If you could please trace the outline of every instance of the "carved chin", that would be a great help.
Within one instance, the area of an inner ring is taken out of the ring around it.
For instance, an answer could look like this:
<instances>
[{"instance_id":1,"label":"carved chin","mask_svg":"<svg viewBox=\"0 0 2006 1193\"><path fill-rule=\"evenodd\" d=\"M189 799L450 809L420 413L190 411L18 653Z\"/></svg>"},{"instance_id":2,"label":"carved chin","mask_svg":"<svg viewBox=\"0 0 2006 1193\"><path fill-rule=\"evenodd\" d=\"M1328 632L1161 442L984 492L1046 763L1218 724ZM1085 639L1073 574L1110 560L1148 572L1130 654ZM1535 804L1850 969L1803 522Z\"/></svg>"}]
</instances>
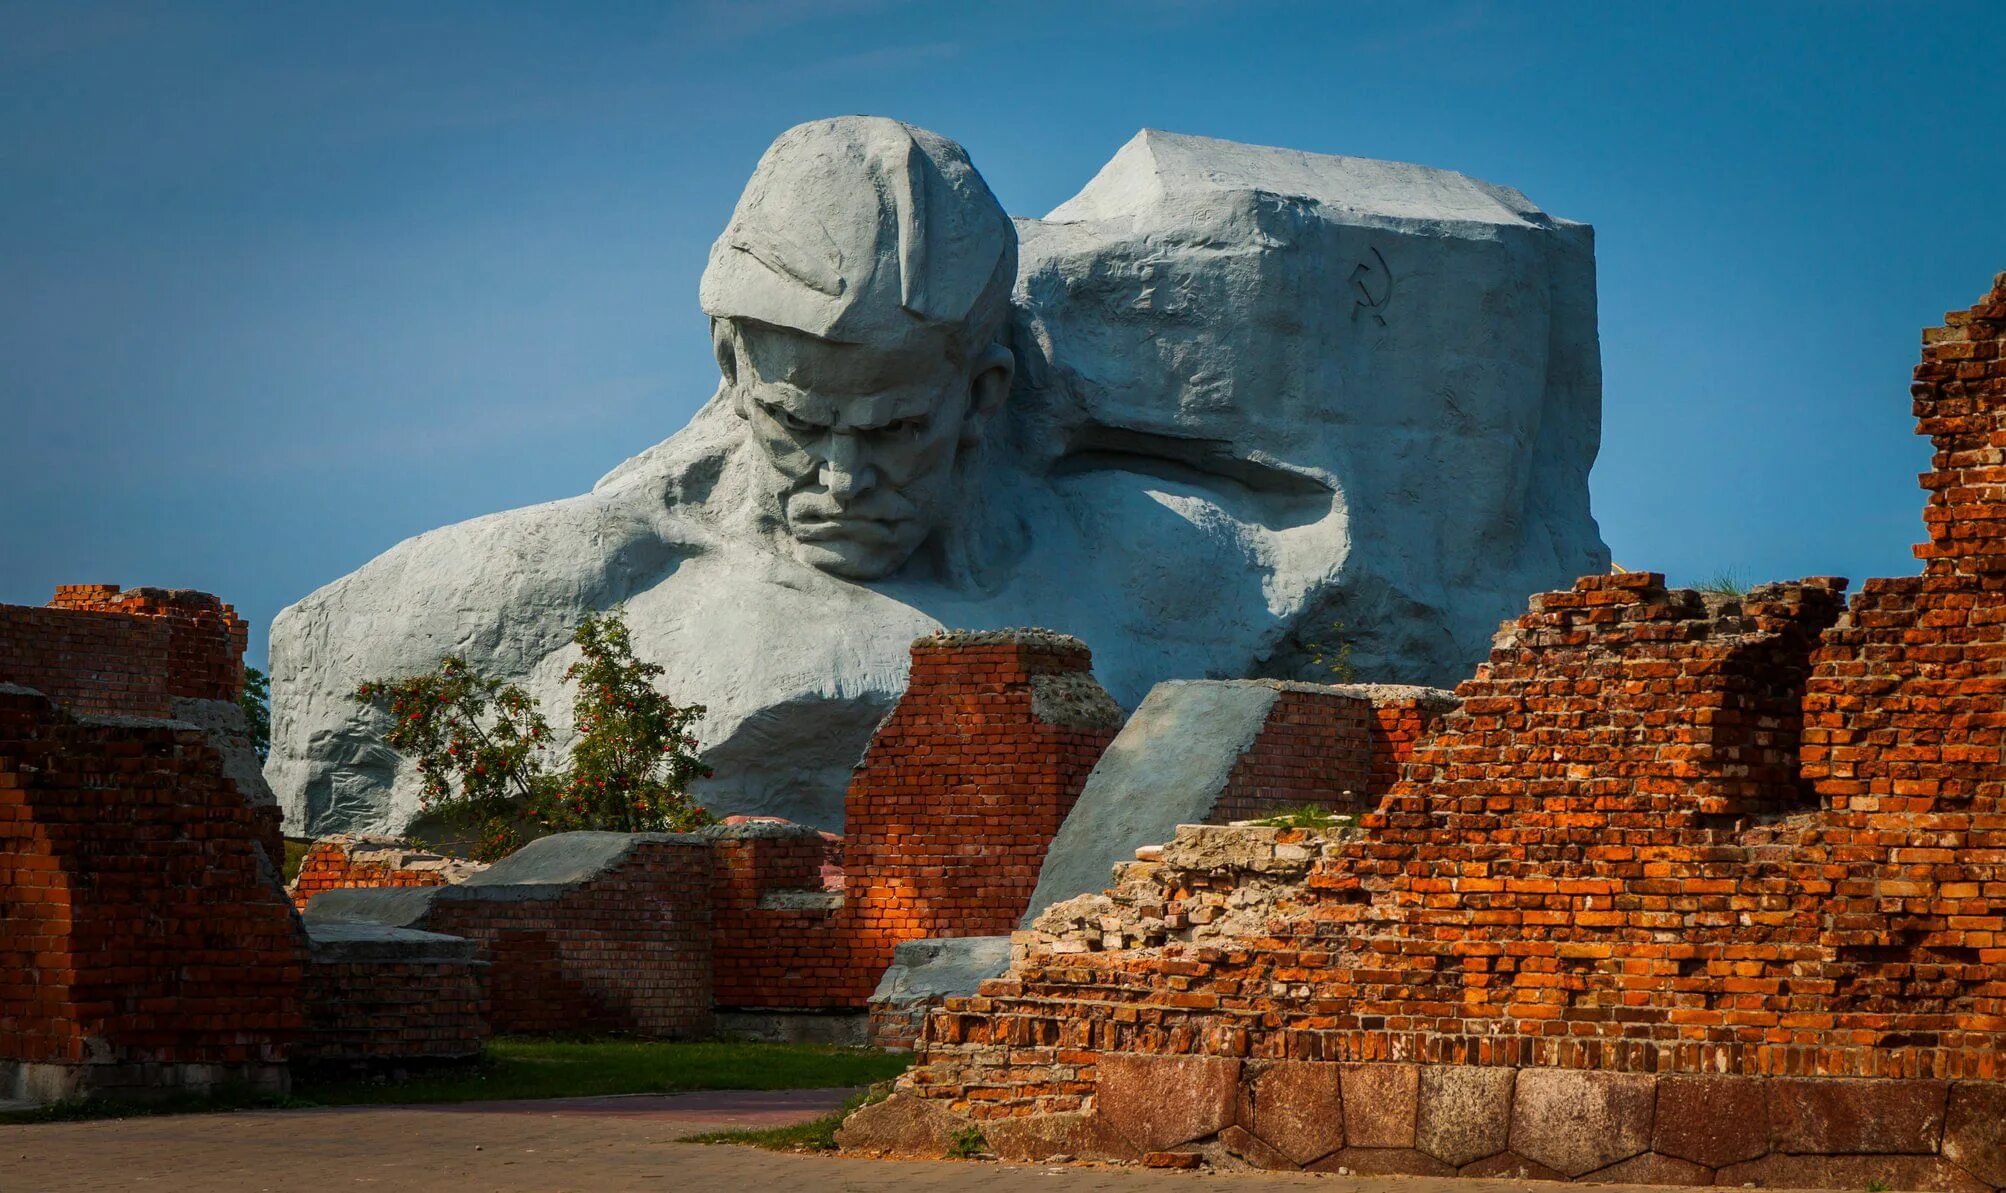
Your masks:
<instances>
[{"instance_id":1,"label":"carved chin","mask_svg":"<svg viewBox=\"0 0 2006 1193\"><path fill-rule=\"evenodd\" d=\"M870 581L884 578L900 568L910 556L913 549L902 544L860 542L845 538L807 539L791 538L793 552L799 560L824 572L852 581Z\"/></svg>"}]
</instances>

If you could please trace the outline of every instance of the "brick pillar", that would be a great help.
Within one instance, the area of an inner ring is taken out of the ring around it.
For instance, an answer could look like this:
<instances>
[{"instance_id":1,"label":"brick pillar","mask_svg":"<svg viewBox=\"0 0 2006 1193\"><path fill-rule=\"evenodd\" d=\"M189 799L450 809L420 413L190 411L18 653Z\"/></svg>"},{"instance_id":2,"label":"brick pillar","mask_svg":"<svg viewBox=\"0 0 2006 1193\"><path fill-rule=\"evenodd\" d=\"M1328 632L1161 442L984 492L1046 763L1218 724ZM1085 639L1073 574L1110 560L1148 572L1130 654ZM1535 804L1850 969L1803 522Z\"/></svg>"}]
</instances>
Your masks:
<instances>
[{"instance_id":1,"label":"brick pillar","mask_svg":"<svg viewBox=\"0 0 2006 1193\"><path fill-rule=\"evenodd\" d=\"M846 804L847 926L858 961L853 970L858 1004L869 994L898 942L932 936L1008 934L1028 904L1046 850L1076 800L1092 767L1120 727L1123 713L1092 678L1089 648L1073 637L1037 630L941 633L914 642L908 691L875 736L851 783Z\"/></svg>"}]
</instances>

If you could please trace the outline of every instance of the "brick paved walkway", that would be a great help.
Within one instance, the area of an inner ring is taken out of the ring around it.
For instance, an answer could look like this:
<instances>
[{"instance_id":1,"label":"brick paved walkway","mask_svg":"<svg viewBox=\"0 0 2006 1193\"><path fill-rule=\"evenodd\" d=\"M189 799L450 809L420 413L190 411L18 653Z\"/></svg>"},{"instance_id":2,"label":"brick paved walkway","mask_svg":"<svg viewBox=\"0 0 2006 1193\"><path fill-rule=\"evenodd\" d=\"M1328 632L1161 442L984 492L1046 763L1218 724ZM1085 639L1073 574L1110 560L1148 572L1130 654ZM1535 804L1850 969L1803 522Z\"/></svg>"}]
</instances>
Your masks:
<instances>
[{"instance_id":1,"label":"brick paved walkway","mask_svg":"<svg viewBox=\"0 0 2006 1193\"><path fill-rule=\"evenodd\" d=\"M740 1147L681 1144L676 1138L701 1131L802 1121L839 1104L849 1091L696 1094L661 1097L215 1114L0 1127L0 1192L53 1193L147 1190L156 1193L283 1193L290 1190L450 1193L670 1190L674 1193L884 1190L949 1193L1140 1191L1172 1193L1200 1183L1235 1193L1314 1189L1335 1193L1523 1193L1542 1188L1528 1183L1238 1174L1210 1175L968 1162L903 1163L778 1154Z\"/></svg>"}]
</instances>

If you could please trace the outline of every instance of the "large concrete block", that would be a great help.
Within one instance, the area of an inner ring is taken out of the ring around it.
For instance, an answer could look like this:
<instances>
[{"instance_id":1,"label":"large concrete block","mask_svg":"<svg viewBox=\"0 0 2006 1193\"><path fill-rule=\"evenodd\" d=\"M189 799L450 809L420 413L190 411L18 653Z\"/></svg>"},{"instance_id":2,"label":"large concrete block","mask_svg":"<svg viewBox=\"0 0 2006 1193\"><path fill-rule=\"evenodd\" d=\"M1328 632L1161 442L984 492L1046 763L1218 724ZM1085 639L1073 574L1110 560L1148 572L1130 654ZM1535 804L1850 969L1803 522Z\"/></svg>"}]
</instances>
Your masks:
<instances>
[{"instance_id":1,"label":"large concrete block","mask_svg":"<svg viewBox=\"0 0 2006 1193\"><path fill-rule=\"evenodd\" d=\"M1420 1069L1415 1147L1459 1168L1505 1151L1508 1143L1515 1069L1445 1065L1429 1065Z\"/></svg>"},{"instance_id":2,"label":"large concrete block","mask_svg":"<svg viewBox=\"0 0 2006 1193\"><path fill-rule=\"evenodd\" d=\"M1107 1053L1098 1058L1094 1113L1142 1152L1161 1151L1214 1134L1233 1122L1237 1099L1240 1062L1233 1058Z\"/></svg>"},{"instance_id":3,"label":"large concrete block","mask_svg":"<svg viewBox=\"0 0 2006 1193\"><path fill-rule=\"evenodd\" d=\"M1346 1142L1339 1066L1333 1063L1276 1061L1251 1070L1241 1092L1241 1124L1294 1163L1302 1166L1342 1148Z\"/></svg>"},{"instance_id":4,"label":"large concrete block","mask_svg":"<svg viewBox=\"0 0 2006 1193\"><path fill-rule=\"evenodd\" d=\"M1341 1066L1346 1143L1352 1148L1401 1149L1414 1147L1418 1109L1419 1067L1411 1064L1368 1064Z\"/></svg>"},{"instance_id":5,"label":"large concrete block","mask_svg":"<svg viewBox=\"0 0 2006 1193\"><path fill-rule=\"evenodd\" d=\"M1768 1108L1770 1083L1767 1079L1708 1075L1676 1075L1659 1080L1651 1150L1712 1169L1757 1158L1770 1150Z\"/></svg>"},{"instance_id":6,"label":"large concrete block","mask_svg":"<svg viewBox=\"0 0 2006 1193\"><path fill-rule=\"evenodd\" d=\"M1517 1076L1510 1138L1512 1151L1572 1178L1600 1169L1650 1149L1655 1079L1641 1074L1528 1068Z\"/></svg>"},{"instance_id":7,"label":"large concrete block","mask_svg":"<svg viewBox=\"0 0 2006 1193\"><path fill-rule=\"evenodd\" d=\"M1934 1154L1943 1138L1948 1083L1923 1080L1840 1080L1808 1079L1769 1082L1769 1123L1773 1151L1802 1154Z\"/></svg>"}]
</instances>

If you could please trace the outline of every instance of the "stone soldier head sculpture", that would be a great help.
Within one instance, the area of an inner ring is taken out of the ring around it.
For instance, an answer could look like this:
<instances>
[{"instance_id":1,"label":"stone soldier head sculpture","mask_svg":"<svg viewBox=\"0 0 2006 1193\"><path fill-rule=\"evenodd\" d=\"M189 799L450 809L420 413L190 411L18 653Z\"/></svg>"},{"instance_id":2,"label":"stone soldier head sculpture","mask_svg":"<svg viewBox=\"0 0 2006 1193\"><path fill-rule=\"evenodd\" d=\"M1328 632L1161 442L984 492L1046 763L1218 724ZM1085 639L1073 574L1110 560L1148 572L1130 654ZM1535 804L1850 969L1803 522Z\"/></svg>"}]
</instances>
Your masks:
<instances>
[{"instance_id":1,"label":"stone soldier head sculpture","mask_svg":"<svg viewBox=\"0 0 2006 1193\"><path fill-rule=\"evenodd\" d=\"M898 570L951 511L982 429L1010 390L1014 358L1000 340L1016 270L1015 228L958 144L885 118L849 117L805 123L783 134L764 154L712 252L700 287L725 391L765 465L772 529L795 558L840 577L872 581Z\"/></svg>"}]
</instances>

